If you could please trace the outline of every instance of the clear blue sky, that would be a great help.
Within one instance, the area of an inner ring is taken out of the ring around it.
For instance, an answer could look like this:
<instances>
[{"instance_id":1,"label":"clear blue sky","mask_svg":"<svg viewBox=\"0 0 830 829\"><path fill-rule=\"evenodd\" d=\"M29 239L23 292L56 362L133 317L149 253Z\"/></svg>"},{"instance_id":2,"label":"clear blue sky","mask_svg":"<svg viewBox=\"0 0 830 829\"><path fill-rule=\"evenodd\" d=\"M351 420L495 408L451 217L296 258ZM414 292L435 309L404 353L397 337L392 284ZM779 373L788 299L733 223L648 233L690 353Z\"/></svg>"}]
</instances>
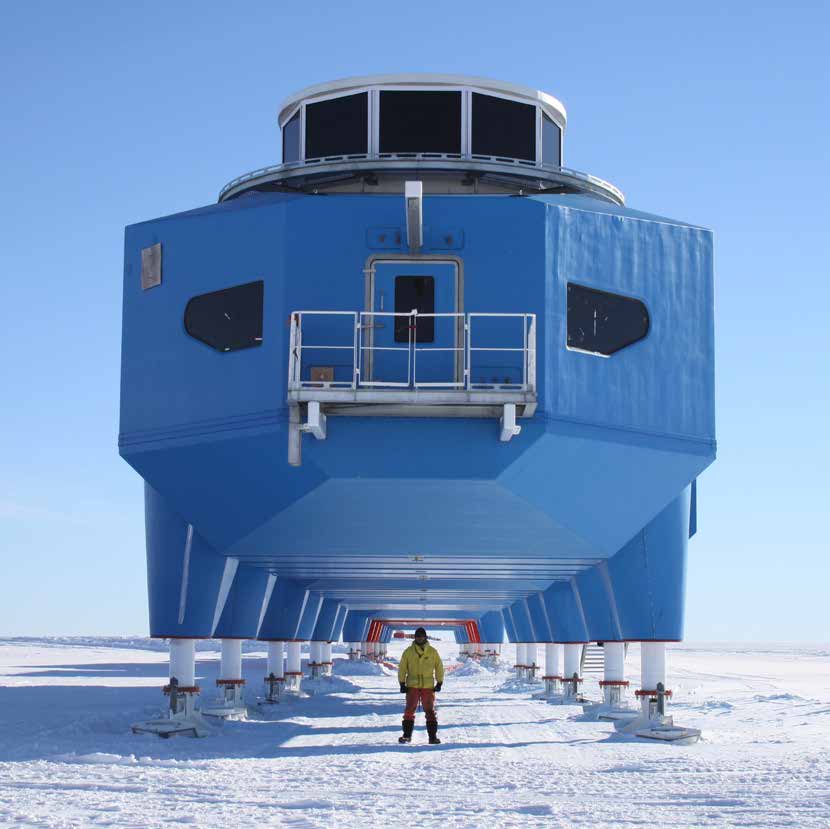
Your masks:
<instances>
[{"instance_id":1,"label":"clear blue sky","mask_svg":"<svg viewBox=\"0 0 830 829\"><path fill-rule=\"evenodd\" d=\"M716 231L716 311L719 461L700 479L699 532L689 552L687 639L830 640L828 510L830 371L828 232L828 3L677 3L433 2L414 3L57 3L4 3L0 58L2 200L0 204L0 320L5 340L0 368L0 634L143 633L147 628L141 479L117 456L118 401L123 228L127 224L213 202L221 186L239 173L279 161L276 107L287 94L305 85L349 75L397 71L438 71L490 76L544 89L562 99L569 113L565 163L616 182L633 207L709 226Z\"/></svg>"}]
</instances>

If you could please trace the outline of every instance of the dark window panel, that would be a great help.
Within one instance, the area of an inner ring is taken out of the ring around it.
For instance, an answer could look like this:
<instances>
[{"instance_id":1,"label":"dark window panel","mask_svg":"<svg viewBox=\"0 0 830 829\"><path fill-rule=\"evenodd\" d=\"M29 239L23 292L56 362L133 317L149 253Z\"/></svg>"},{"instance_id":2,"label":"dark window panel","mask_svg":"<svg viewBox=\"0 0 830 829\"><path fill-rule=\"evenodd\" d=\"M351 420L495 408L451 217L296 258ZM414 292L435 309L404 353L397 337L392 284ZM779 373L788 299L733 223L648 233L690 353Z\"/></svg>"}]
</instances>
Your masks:
<instances>
[{"instance_id":1,"label":"dark window panel","mask_svg":"<svg viewBox=\"0 0 830 829\"><path fill-rule=\"evenodd\" d=\"M531 105L477 93L472 94L472 153L478 155L499 156L518 159L535 161L536 125L536 108Z\"/></svg>"},{"instance_id":2,"label":"dark window panel","mask_svg":"<svg viewBox=\"0 0 830 829\"><path fill-rule=\"evenodd\" d=\"M435 289L434 276L397 276L395 280L395 313L408 313L415 309L420 313L428 314L435 313ZM430 317L417 320L417 343L434 343L435 317ZM395 342L409 343L409 329L410 319L403 317L395 317L394 336Z\"/></svg>"},{"instance_id":3,"label":"dark window panel","mask_svg":"<svg viewBox=\"0 0 830 829\"><path fill-rule=\"evenodd\" d=\"M448 91L380 91L380 153L424 152L445 153L461 153L461 93Z\"/></svg>"},{"instance_id":4,"label":"dark window panel","mask_svg":"<svg viewBox=\"0 0 830 829\"><path fill-rule=\"evenodd\" d=\"M283 129L283 162L290 162L299 160L300 156L300 109L286 124Z\"/></svg>"},{"instance_id":5,"label":"dark window panel","mask_svg":"<svg viewBox=\"0 0 830 829\"><path fill-rule=\"evenodd\" d=\"M217 350L225 352L261 345L262 339L264 282L258 281L193 297L188 303L185 310L184 323L188 334Z\"/></svg>"},{"instance_id":6,"label":"dark window panel","mask_svg":"<svg viewBox=\"0 0 830 829\"><path fill-rule=\"evenodd\" d=\"M364 154L368 152L368 93L360 93L306 105L305 146L305 159L339 155Z\"/></svg>"},{"instance_id":7,"label":"dark window panel","mask_svg":"<svg viewBox=\"0 0 830 829\"><path fill-rule=\"evenodd\" d=\"M640 300L569 283L567 287L567 342L569 347L608 356L644 338L649 331L650 321L647 308Z\"/></svg>"},{"instance_id":8,"label":"dark window panel","mask_svg":"<svg viewBox=\"0 0 830 829\"><path fill-rule=\"evenodd\" d=\"M551 119L547 115L543 115L542 134L542 161L561 166L561 132L559 126Z\"/></svg>"}]
</instances>

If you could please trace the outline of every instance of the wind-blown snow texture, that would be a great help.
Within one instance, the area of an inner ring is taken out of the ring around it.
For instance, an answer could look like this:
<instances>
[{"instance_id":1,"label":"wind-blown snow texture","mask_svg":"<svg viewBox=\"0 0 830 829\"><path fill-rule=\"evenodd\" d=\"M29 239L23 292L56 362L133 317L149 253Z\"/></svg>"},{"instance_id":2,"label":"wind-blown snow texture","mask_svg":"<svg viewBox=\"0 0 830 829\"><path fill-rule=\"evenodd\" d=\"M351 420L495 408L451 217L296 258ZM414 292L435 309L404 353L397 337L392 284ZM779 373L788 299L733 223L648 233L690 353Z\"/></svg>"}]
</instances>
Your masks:
<instances>
[{"instance_id":1,"label":"wind-blown snow texture","mask_svg":"<svg viewBox=\"0 0 830 829\"><path fill-rule=\"evenodd\" d=\"M268 719L223 724L209 738L164 740L130 734L129 723L156 713L162 702L159 687L166 676L166 656L147 640L0 640L0 827L160 827L180 824L207 827L447 827L616 827L635 824L651 827L830 827L830 648L679 646L670 652L670 684L675 690L675 719L704 730L704 741L692 747L666 746L615 736L610 725L576 720L580 710L529 700L529 691L510 691L510 672L459 666L452 661L456 646L440 643L449 667L444 691L439 695L442 746L429 747L420 720L411 747L397 746L402 702L393 671L336 664L343 672L335 691L279 706ZM264 654L254 642L244 661L249 694L260 688L265 667ZM203 690L212 690L218 664L216 651L200 650L197 670ZM636 688L639 653L634 646L626 664ZM585 682L588 695L597 695L596 679Z\"/></svg>"}]
</instances>

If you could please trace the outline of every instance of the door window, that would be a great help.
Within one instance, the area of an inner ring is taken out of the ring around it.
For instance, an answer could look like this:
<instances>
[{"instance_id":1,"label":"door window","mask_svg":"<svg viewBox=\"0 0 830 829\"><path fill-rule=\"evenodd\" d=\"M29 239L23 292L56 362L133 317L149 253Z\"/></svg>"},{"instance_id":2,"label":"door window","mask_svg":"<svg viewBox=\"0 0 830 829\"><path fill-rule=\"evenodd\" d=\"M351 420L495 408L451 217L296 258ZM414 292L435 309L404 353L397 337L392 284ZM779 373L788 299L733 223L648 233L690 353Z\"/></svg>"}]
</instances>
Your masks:
<instances>
[{"instance_id":1,"label":"door window","mask_svg":"<svg viewBox=\"0 0 830 829\"><path fill-rule=\"evenodd\" d=\"M409 313L415 309L421 314L435 314L435 281L433 276L396 276L395 281L395 313ZM427 317L417 320L416 343L433 343L435 338L435 317ZM409 330L410 320L405 317L395 317L394 334L395 342L409 342Z\"/></svg>"}]
</instances>

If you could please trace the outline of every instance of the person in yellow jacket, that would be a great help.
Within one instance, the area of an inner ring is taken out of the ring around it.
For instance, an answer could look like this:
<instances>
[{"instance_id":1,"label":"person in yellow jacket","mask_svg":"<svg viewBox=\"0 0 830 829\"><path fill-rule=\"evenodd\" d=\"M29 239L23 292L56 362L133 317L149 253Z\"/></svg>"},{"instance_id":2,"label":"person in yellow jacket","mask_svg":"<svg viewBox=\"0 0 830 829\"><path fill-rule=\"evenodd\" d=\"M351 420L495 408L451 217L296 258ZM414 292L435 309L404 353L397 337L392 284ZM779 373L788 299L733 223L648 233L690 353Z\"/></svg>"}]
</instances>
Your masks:
<instances>
[{"instance_id":1,"label":"person in yellow jacket","mask_svg":"<svg viewBox=\"0 0 830 829\"><path fill-rule=\"evenodd\" d=\"M435 708L435 693L441 690L444 677L444 667L438 651L428 643L426 630L420 626L415 632L414 642L404 652L400 661L398 675L401 693L406 693L406 705L402 724L403 734L399 739L399 743L410 743L414 727L415 715L419 701L424 710L428 735L430 744L440 744L440 740L437 736L437 720Z\"/></svg>"}]
</instances>

